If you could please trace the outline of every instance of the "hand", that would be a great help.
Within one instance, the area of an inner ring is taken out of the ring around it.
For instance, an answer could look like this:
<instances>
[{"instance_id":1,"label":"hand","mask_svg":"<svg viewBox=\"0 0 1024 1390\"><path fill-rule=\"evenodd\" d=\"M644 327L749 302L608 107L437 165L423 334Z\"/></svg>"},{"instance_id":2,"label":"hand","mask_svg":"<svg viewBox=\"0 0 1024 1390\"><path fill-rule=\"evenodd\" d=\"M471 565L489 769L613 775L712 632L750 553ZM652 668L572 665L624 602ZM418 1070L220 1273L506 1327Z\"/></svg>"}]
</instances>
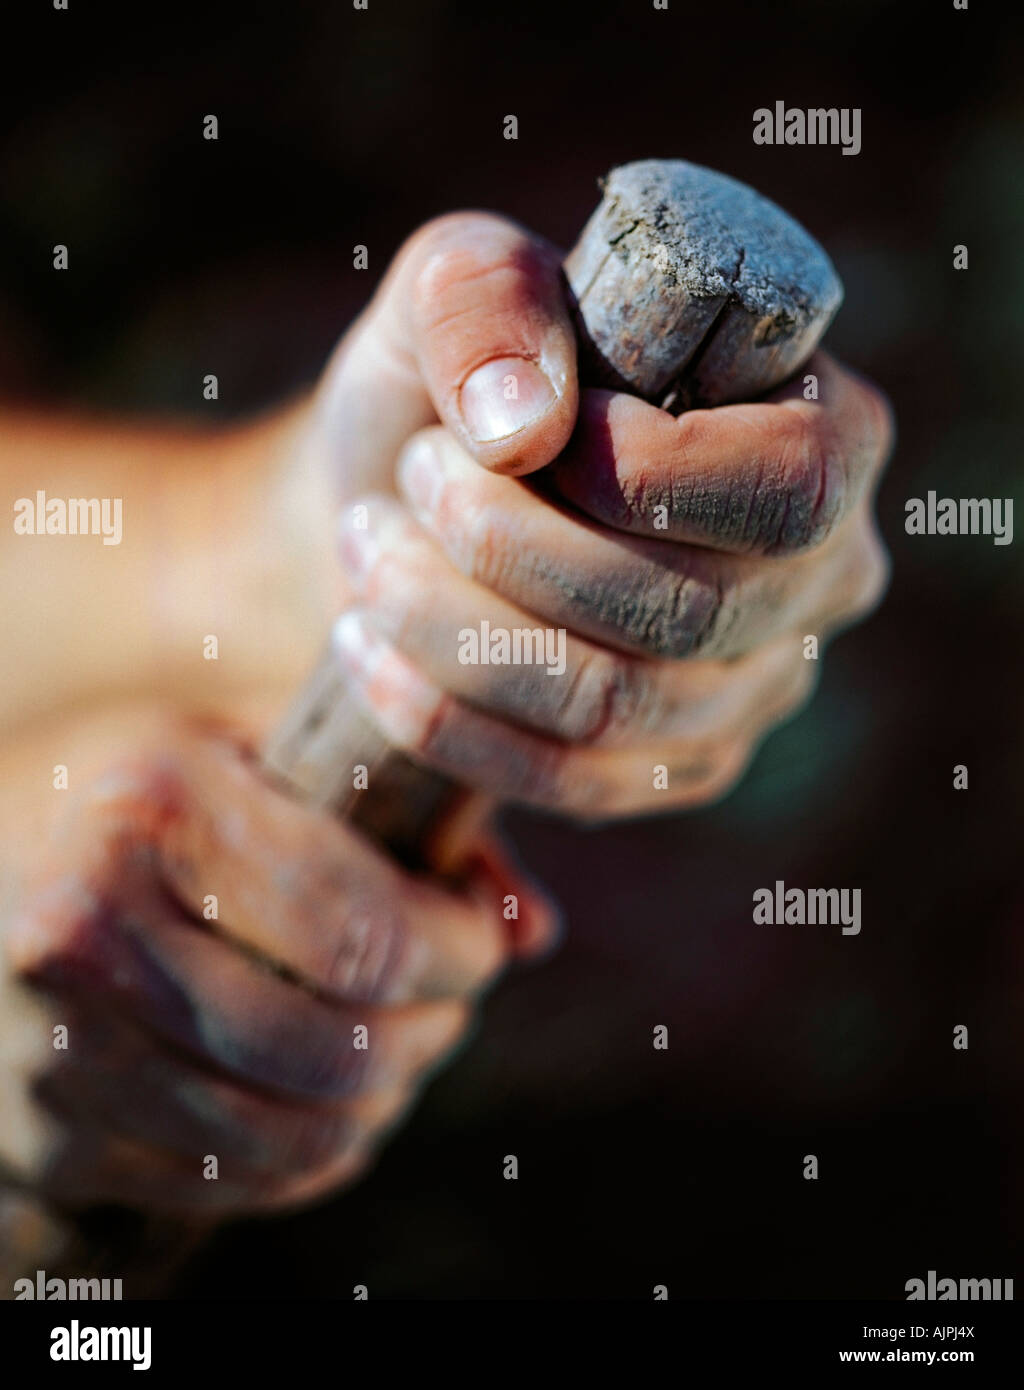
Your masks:
<instances>
[{"instance_id":1,"label":"hand","mask_svg":"<svg viewBox=\"0 0 1024 1390\"><path fill-rule=\"evenodd\" d=\"M338 632L338 654L369 713L391 742L453 778L504 798L595 819L704 804L734 785L764 734L806 701L820 664L805 658L804 637L825 638L872 609L885 589L888 563L872 513L872 494L892 441L890 410L879 392L819 351L797 380L759 402L690 412L677 419L628 395L577 388L574 342L556 250L492 215L466 214L429 223L401 251L373 303L343 343L321 386L313 439L338 471L348 503L341 545L355 594ZM462 664L460 635L484 621L494 629L565 628L565 669L555 676L543 665ZM818 377L818 400L803 399L804 373ZM363 505L367 527L351 524Z\"/></svg>"},{"instance_id":2,"label":"hand","mask_svg":"<svg viewBox=\"0 0 1024 1390\"><path fill-rule=\"evenodd\" d=\"M160 716L127 733L121 720L105 733L88 733L70 758L83 789L49 837L21 903L5 931L3 1155L19 1174L54 1199L74 1205L111 1201L157 1211L225 1214L276 1208L310 1200L359 1174L431 1070L465 1034L475 996L511 958L545 944L552 923L545 902L510 870L494 845L481 845L463 888L449 889L405 873L346 825L298 806L260 780L244 745L196 723ZM508 894L518 897L518 920L505 920ZM217 1158L217 1179L203 1176L210 1155Z\"/></svg>"}]
</instances>

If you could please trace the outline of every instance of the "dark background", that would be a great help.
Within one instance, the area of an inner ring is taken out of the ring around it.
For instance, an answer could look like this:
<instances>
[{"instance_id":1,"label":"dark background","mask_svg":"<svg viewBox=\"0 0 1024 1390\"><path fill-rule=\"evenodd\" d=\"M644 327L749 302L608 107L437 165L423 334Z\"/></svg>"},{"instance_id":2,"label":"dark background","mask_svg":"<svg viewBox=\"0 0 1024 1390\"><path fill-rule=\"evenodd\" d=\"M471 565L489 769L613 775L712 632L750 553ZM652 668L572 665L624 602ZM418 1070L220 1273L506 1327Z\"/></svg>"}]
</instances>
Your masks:
<instances>
[{"instance_id":1,"label":"dark background","mask_svg":"<svg viewBox=\"0 0 1024 1390\"><path fill-rule=\"evenodd\" d=\"M183 1295L340 1296L365 1282L373 1297L646 1297L662 1282L674 1297L901 1297L911 1276L1019 1277L1024 892L1020 886L1022 542L905 536L904 500L927 493L1020 498L1024 283L1020 26L947 3L713 4L619 0L588 5L372 0L366 13L347 4L96 6L73 0L67 14L21 0L22 34L7 33L0 168L0 373L4 395L135 412L249 414L309 382L406 235L431 214L474 204L504 211L568 246L596 201L595 179L615 162L679 155L745 179L792 211L830 250L848 294L828 344L892 396L900 435L879 507L896 568L882 611L830 648L814 705L768 741L742 787L717 808L589 832L519 812L508 819L523 856L566 906L568 939L551 963L509 977L488 1002L478 1037L440 1078L367 1182L321 1209L228 1230L179 1279ZM788 884L863 888L863 931L752 925L752 892L781 878ZM789 106L861 106L863 151L753 145L752 112L781 98ZM72 247L72 274L51 272L53 243ZM221 380L216 407L200 398L206 371ZM369 246L370 272L352 270L353 244ZM969 246L970 271L952 271L953 244ZM970 1027L970 1051L953 1052L953 1025ZM200 138L206 113L220 118L218 143ZM501 1178L506 1153L520 1157L519 1182ZM801 1179L806 1153L819 1156L820 1180ZM504 115L518 115L519 142L502 139ZM670 1028L668 1052L650 1046L657 1023ZM969 766L969 791L952 790L957 763Z\"/></svg>"}]
</instances>

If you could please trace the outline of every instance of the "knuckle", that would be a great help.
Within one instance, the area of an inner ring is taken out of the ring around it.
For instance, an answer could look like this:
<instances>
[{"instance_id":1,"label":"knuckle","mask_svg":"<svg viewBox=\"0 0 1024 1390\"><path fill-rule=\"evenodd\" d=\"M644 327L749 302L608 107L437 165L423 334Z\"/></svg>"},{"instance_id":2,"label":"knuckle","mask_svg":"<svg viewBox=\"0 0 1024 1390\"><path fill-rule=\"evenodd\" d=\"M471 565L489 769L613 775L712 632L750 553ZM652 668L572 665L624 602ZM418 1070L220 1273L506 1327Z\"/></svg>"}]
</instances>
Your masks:
<instances>
[{"instance_id":1,"label":"knuckle","mask_svg":"<svg viewBox=\"0 0 1024 1390\"><path fill-rule=\"evenodd\" d=\"M730 790L738 779L742 770L742 763L737 765L735 751L737 744L725 737L695 743L668 764L668 780L671 808L689 808L700 807L716 800Z\"/></svg>"},{"instance_id":2,"label":"knuckle","mask_svg":"<svg viewBox=\"0 0 1024 1390\"><path fill-rule=\"evenodd\" d=\"M297 853L287 862L279 863L275 876L279 889L288 901L289 938L296 943L296 967L316 985L341 998L359 1003L389 997L406 977L413 942L405 915L390 897L389 885L371 884L354 878L350 868L323 845Z\"/></svg>"},{"instance_id":3,"label":"knuckle","mask_svg":"<svg viewBox=\"0 0 1024 1390\"><path fill-rule=\"evenodd\" d=\"M286 1136L283 1145L283 1164L287 1170L303 1172L316 1169L335 1160L355 1143L358 1128L352 1117L344 1112L327 1110L311 1116L303 1116Z\"/></svg>"},{"instance_id":4,"label":"knuckle","mask_svg":"<svg viewBox=\"0 0 1024 1390\"><path fill-rule=\"evenodd\" d=\"M788 485L776 542L769 550L786 553L812 548L822 543L831 533L843 511L846 491L846 475L841 453L832 432L822 414L810 416L795 415L796 425L790 442L783 455L783 466Z\"/></svg>"},{"instance_id":5,"label":"knuckle","mask_svg":"<svg viewBox=\"0 0 1024 1390\"><path fill-rule=\"evenodd\" d=\"M345 1108L350 1118L352 1133L347 1152L364 1150L367 1146L378 1142L400 1123L415 1102L416 1096L415 1082L404 1080L390 1089L381 1089Z\"/></svg>"},{"instance_id":6,"label":"knuckle","mask_svg":"<svg viewBox=\"0 0 1024 1390\"><path fill-rule=\"evenodd\" d=\"M306 923L323 919L326 904L333 905L348 886L343 863L325 843L326 830L324 826L324 835L312 838L312 843L297 846L293 843L280 849L274 872L275 886L287 905L289 918L295 923Z\"/></svg>"},{"instance_id":7,"label":"knuckle","mask_svg":"<svg viewBox=\"0 0 1024 1390\"><path fill-rule=\"evenodd\" d=\"M643 662L626 658L619 658L600 651L584 655L558 709L558 733L566 739L586 744L613 744L649 726L653 721L653 684Z\"/></svg>"},{"instance_id":8,"label":"knuckle","mask_svg":"<svg viewBox=\"0 0 1024 1390\"><path fill-rule=\"evenodd\" d=\"M476 210L458 209L429 218L405 242L404 255L414 255L418 266L422 267L433 255L446 249L470 246L493 241L511 225L498 214Z\"/></svg>"},{"instance_id":9,"label":"knuckle","mask_svg":"<svg viewBox=\"0 0 1024 1390\"><path fill-rule=\"evenodd\" d=\"M584 822L596 822L610 817L614 814L618 792L613 776L595 765L585 750L566 750L559 755L531 787L530 801L561 812L565 812Z\"/></svg>"},{"instance_id":10,"label":"knuckle","mask_svg":"<svg viewBox=\"0 0 1024 1390\"><path fill-rule=\"evenodd\" d=\"M419 623L431 604L436 601L436 590L431 582L422 546L390 548L379 557L368 577L364 598L365 604L387 620L389 634L400 645L409 628Z\"/></svg>"},{"instance_id":11,"label":"knuckle","mask_svg":"<svg viewBox=\"0 0 1024 1390\"><path fill-rule=\"evenodd\" d=\"M257 1190L255 1197L245 1204L242 1212L271 1213L294 1211L322 1199L327 1193L341 1188L355 1180L364 1172L368 1162L368 1156L358 1148L345 1151L339 1158L299 1175L275 1178L267 1177Z\"/></svg>"},{"instance_id":12,"label":"knuckle","mask_svg":"<svg viewBox=\"0 0 1024 1390\"><path fill-rule=\"evenodd\" d=\"M889 397L876 383L863 379L860 383L862 388L869 418L866 434L865 447L869 456L876 465L880 465L888 457L895 439L895 412Z\"/></svg>"},{"instance_id":13,"label":"knuckle","mask_svg":"<svg viewBox=\"0 0 1024 1390\"><path fill-rule=\"evenodd\" d=\"M357 1095L368 1089L379 1066L373 1050L381 1028L368 1015L367 1020L356 1020L354 1027L365 1022L367 1027L367 1046L357 1045L359 1037L354 1030L334 1029L325 1035L320 1046L304 1051L302 1073L299 1079L304 1090L309 1094L328 1099L343 1099Z\"/></svg>"},{"instance_id":14,"label":"knuckle","mask_svg":"<svg viewBox=\"0 0 1024 1390\"><path fill-rule=\"evenodd\" d=\"M469 490L451 505L448 532L454 543L461 567L473 578L489 589L505 593L514 592L514 579L517 568L516 549L501 508Z\"/></svg>"},{"instance_id":15,"label":"knuckle","mask_svg":"<svg viewBox=\"0 0 1024 1390\"><path fill-rule=\"evenodd\" d=\"M376 904L361 910L357 905L349 906L340 930L329 940L318 977L330 991L350 1000L375 1001L391 998L405 977L411 942L407 922L398 910L382 904Z\"/></svg>"},{"instance_id":16,"label":"knuckle","mask_svg":"<svg viewBox=\"0 0 1024 1390\"><path fill-rule=\"evenodd\" d=\"M876 528L872 525L869 530L866 558L861 570L862 578L856 602L856 614L861 616L872 611L885 595L889 585L891 574L891 558Z\"/></svg>"},{"instance_id":17,"label":"knuckle","mask_svg":"<svg viewBox=\"0 0 1024 1390\"><path fill-rule=\"evenodd\" d=\"M648 569L633 576L629 583L620 585L613 601L599 603L599 611L613 620L616 632L632 646L639 648L646 656L661 659L681 659L714 646L724 625L731 621L731 601L726 583L714 569L705 577L693 571L693 563L688 562L683 569Z\"/></svg>"},{"instance_id":18,"label":"knuckle","mask_svg":"<svg viewBox=\"0 0 1024 1390\"><path fill-rule=\"evenodd\" d=\"M734 586L724 577L716 573L710 583L695 583L687 579L674 585L672 598L673 604L672 611L681 629L682 641L676 651L669 654L681 656L713 654L722 650L727 642L729 631L740 615Z\"/></svg>"},{"instance_id":19,"label":"knuckle","mask_svg":"<svg viewBox=\"0 0 1024 1390\"><path fill-rule=\"evenodd\" d=\"M563 808L574 812L586 809L589 780L580 775L580 759L573 756L571 749L554 747L538 753L527 763L523 763L516 774L516 783L513 788L517 800L553 809Z\"/></svg>"},{"instance_id":20,"label":"knuckle","mask_svg":"<svg viewBox=\"0 0 1024 1390\"><path fill-rule=\"evenodd\" d=\"M817 681L819 663L805 660L801 657L794 662L773 698L764 702L756 722L759 730L766 733L775 726L788 720L804 707L813 694Z\"/></svg>"},{"instance_id":21,"label":"knuckle","mask_svg":"<svg viewBox=\"0 0 1024 1390\"><path fill-rule=\"evenodd\" d=\"M488 729L482 729L476 724L475 713L447 694L441 696L431 718L424 723L417 739L402 746L451 775L499 789L503 800L552 808L566 805L567 790L572 784L572 750L553 741L527 743L496 736Z\"/></svg>"},{"instance_id":22,"label":"knuckle","mask_svg":"<svg viewBox=\"0 0 1024 1390\"><path fill-rule=\"evenodd\" d=\"M400 745L406 752L430 761L437 760L444 764L450 762L460 766L462 760L460 755L467 741L465 726L469 713L456 697L439 690L429 706L416 711L402 727Z\"/></svg>"},{"instance_id":23,"label":"knuckle","mask_svg":"<svg viewBox=\"0 0 1024 1390\"><path fill-rule=\"evenodd\" d=\"M495 280L513 281L536 263L537 253L533 245L500 218L483 215L456 214L434 220L421 230L418 252L421 259L412 286L413 309L427 334L441 330L454 319L493 300Z\"/></svg>"},{"instance_id":24,"label":"knuckle","mask_svg":"<svg viewBox=\"0 0 1024 1390\"><path fill-rule=\"evenodd\" d=\"M859 543L853 551L846 572L844 587L845 591L839 614L840 620L847 623L855 622L867 616L877 607L887 590L891 572L891 563L888 552L873 522L867 526Z\"/></svg>"},{"instance_id":25,"label":"knuckle","mask_svg":"<svg viewBox=\"0 0 1024 1390\"><path fill-rule=\"evenodd\" d=\"M433 1021L429 1040L421 1043L405 1058L405 1065L409 1076L416 1077L434 1069L466 1035L473 1018L473 1005L468 1000L456 999L433 1005Z\"/></svg>"},{"instance_id":26,"label":"knuckle","mask_svg":"<svg viewBox=\"0 0 1024 1390\"><path fill-rule=\"evenodd\" d=\"M85 793L85 807L90 818L109 833L134 841L157 841L169 825L187 815L190 799L187 779L175 755L151 749L143 749L118 760L88 786Z\"/></svg>"},{"instance_id":27,"label":"knuckle","mask_svg":"<svg viewBox=\"0 0 1024 1390\"><path fill-rule=\"evenodd\" d=\"M700 805L712 804L721 799L734 789L741 779L752 752L752 743L745 741L737 741L721 746L709 759L710 767L705 777L700 781L697 791Z\"/></svg>"},{"instance_id":28,"label":"knuckle","mask_svg":"<svg viewBox=\"0 0 1024 1390\"><path fill-rule=\"evenodd\" d=\"M420 1085L434 1071L466 1034L473 1018L473 1005L469 999L453 998L407 1005L380 1012L376 1025L371 1024L371 1038L375 1027L378 1041L384 1033L388 1062L376 1069L372 1084L359 1099L359 1106L371 1112L374 1108L374 1099L408 1093L411 1087Z\"/></svg>"},{"instance_id":29,"label":"knuckle","mask_svg":"<svg viewBox=\"0 0 1024 1390\"><path fill-rule=\"evenodd\" d=\"M77 972L85 965L100 955L111 926L115 909L107 897L95 891L79 878L74 878L41 890L7 933L5 951L8 962L21 978L56 983Z\"/></svg>"},{"instance_id":30,"label":"knuckle","mask_svg":"<svg viewBox=\"0 0 1024 1390\"><path fill-rule=\"evenodd\" d=\"M675 682L664 698L664 717L659 722L664 728L652 728L651 732L663 732L671 737L701 742L710 737L729 715L730 681L726 678L718 678L711 688L694 686L686 682ZM686 675L697 668L691 667L685 670ZM708 661L707 666L711 669L715 664Z\"/></svg>"}]
</instances>

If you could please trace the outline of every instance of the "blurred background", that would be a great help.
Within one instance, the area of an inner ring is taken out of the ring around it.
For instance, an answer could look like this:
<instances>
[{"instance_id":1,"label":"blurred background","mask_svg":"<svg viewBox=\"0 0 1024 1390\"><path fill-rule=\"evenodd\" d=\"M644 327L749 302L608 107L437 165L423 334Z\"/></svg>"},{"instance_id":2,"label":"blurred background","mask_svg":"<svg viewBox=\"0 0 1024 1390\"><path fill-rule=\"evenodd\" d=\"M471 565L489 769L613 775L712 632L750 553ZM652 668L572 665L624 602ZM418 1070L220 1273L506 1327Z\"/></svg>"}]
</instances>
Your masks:
<instances>
[{"instance_id":1,"label":"blurred background","mask_svg":"<svg viewBox=\"0 0 1024 1390\"><path fill-rule=\"evenodd\" d=\"M792 212L826 245L846 285L846 303L828 339L833 351L883 385L895 405L900 439L879 500L895 574L884 608L829 649L815 703L767 742L742 786L717 808L589 832L532 814L506 818L523 858L566 907L567 939L550 963L511 975L488 1001L478 1033L359 1187L315 1211L228 1228L179 1275L180 1296L348 1297L359 1282L376 1298L646 1298L662 1282L674 1297L901 1297L911 1276L1019 1276L1024 888L1021 883L1023 549L978 537L906 537L904 500L927 494L1021 498L1024 175L1019 21L939 4L793 0L752 6L618 0L583 5L399 0L242 6L72 7L64 14L21 0L25 26L0 88L0 389L6 397L138 414L210 414L197 382L217 370L220 418L250 415L310 383L407 233L432 214L472 205L502 210L568 247L596 202L596 179L612 165L647 156L688 157L748 181ZM775 883L862 888L863 932L752 926L752 891ZM775 104L863 108L862 152L752 144L752 112ZM74 243L71 282L52 273L50 246ZM369 246L370 272L352 269L353 244ZM199 138L205 114L219 116L218 142ZM519 1156L520 1181L502 1180L502 1157ZM952 270L954 244L968 245L970 271ZM970 1027L970 1051L952 1050L956 1024ZM969 767L969 791L953 791L953 765ZM669 1050L652 1050L654 1025L669 1026ZM519 117L518 142L501 138L505 115ZM820 1161L818 1182L801 1178L807 1153Z\"/></svg>"}]
</instances>

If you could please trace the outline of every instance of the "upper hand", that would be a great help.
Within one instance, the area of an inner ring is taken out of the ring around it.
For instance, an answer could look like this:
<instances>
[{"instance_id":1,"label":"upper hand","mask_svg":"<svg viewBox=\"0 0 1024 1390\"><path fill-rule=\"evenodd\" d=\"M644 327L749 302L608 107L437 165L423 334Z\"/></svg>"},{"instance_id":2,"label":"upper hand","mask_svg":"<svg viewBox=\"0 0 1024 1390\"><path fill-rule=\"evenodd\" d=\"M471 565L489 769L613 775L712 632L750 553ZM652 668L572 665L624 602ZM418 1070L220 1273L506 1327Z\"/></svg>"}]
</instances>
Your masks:
<instances>
[{"instance_id":1,"label":"upper hand","mask_svg":"<svg viewBox=\"0 0 1024 1390\"><path fill-rule=\"evenodd\" d=\"M733 785L768 730L803 704L819 663L804 658L804 637L823 639L873 608L885 587L888 565L872 511L872 495L893 435L888 404L876 389L819 351L798 379L760 401L672 416L629 395L578 388L573 335L558 251L509 222L485 214L464 214L428 223L401 251L370 307L341 345L320 389L315 438L336 467L346 498L341 543L355 602L340 629L339 656L386 736L430 765L501 797L598 818L706 802ZM459 633L485 620L494 628L566 628L566 670L554 677L542 666L461 665ZM803 374L817 376L818 399L804 400ZM652 771L660 763L668 772L668 790L655 789ZM368 525L352 524L362 503Z\"/></svg>"}]
</instances>

